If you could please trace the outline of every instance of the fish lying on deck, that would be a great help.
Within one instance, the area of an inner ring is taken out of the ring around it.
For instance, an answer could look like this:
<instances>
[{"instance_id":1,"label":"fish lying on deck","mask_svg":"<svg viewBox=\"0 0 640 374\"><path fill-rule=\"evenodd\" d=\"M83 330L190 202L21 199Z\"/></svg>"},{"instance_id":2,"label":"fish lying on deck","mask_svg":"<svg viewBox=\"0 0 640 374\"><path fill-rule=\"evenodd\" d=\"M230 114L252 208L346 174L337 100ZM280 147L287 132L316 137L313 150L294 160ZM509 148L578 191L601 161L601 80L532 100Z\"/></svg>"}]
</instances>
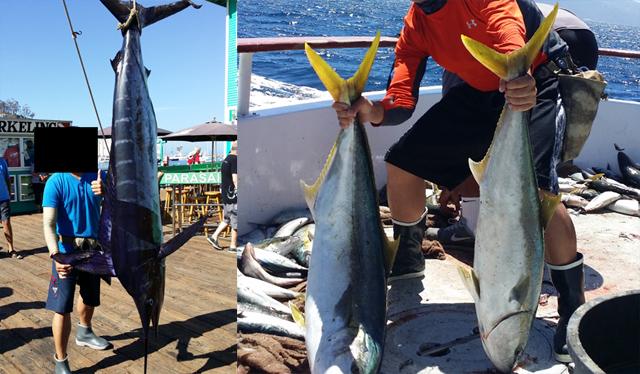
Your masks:
<instances>
[{"instance_id":1,"label":"fish lying on deck","mask_svg":"<svg viewBox=\"0 0 640 374\"><path fill-rule=\"evenodd\" d=\"M163 245L157 180L156 142L157 126L155 116L147 85L148 70L143 66L140 39L143 28L191 6L200 8L190 1L178 1L167 5L144 7L138 4L134 10L118 0L101 0L102 4L121 22L120 26L123 36L123 46L112 62L116 75L113 112L112 137L109 170L107 177L101 217L99 240L103 251L88 258L80 258L83 254L60 256L57 261L71 264L82 270L103 275L115 275L134 300L143 326L145 349L145 373L147 365L148 332L150 323L157 329L164 296L165 282L165 267L164 258L176 250L195 234L204 223L205 217Z\"/></svg>"},{"instance_id":2,"label":"fish lying on deck","mask_svg":"<svg viewBox=\"0 0 640 374\"><path fill-rule=\"evenodd\" d=\"M246 276L239 271L241 270L237 270L237 288L244 286L263 292L269 296L276 299L283 299L285 300L294 299L302 295L298 292L292 291L288 289L281 287L275 285L256 278Z\"/></svg>"},{"instance_id":3,"label":"fish lying on deck","mask_svg":"<svg viewBox=\"0 0 640 374\"><path fill-rule=\"evenodd\" d=\"M386 319L386 276L394 259L397 246L388 242L381 226L370 151L364 126L357 122L341 130L321 173L313 186L303 185L306 200L316 224L308 276L305 310L306 316L306 344L312 373L374 373L378 371L382 357L384 343ZM379 40L379 32L354 77L345 81L307 45L306 52L312 66L335 100L349 104L358 99L365 86L371 66L374 60Z\"/></svg>"},{"instance_id":4,"label":"fish lying on deck","mask_svg":"<svg viewBox=\"0 0 640 374\"><path fill-rule=\"evenodd\" d=\"M541 206L528 135L529 116L527 112L514 112L505 104L491 145L484 159L477 163L470 160L470 168L480 187L480 209L476 234L473 270L460 269L463 279L474 299L482 343L485 351L496 368L503 372L511 372L520 355L524 351L537 308L541 288L544 260L544 246L543 233L544 223L553 213L557 198ZM537 55L553 24L557 11L557 4L552 13L543 21L535 34L523 48L508 55L503 55L482 44L462 35L463 43L472 55L490 70L503 79L510 80L525 74Z\"/></svg>"},{"instance_id":5,"label":"fish lying on deck","mask_svg":"<svg viewBox=\"0 0 640 374\"><path fill-rule=\"evenodd\" d=\"M302 278L285 278L271 275L262 267L256 258L254 249L251 243L248 243L243 250L239 263L239 268L243 274L281 287L292 287L304 281Z\"/></svg>"},{"instance_id":6,"label":"fish lying on deck","mask_svg":"<svg viewBox=\"0 0 640 374\"><path fill-rule=\"evenodd\" d=\"M285 336L297 339L304 339L304 332L300 326L293 322L269 315L255 312L244 311L238 313L237 320L238 330L245 333L263 333L282 336Z\"/></svg>"}]
</instances>

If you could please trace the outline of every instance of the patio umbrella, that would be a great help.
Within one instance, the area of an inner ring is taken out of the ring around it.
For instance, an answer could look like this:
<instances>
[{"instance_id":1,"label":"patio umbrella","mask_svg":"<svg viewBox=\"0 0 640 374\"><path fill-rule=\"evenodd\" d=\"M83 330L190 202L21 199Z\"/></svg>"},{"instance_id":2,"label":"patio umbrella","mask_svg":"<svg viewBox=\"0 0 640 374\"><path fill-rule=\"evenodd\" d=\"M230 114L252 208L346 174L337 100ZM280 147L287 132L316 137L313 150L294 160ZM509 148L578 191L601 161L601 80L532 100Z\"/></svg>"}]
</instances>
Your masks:
<instances>
[{"instance_id":1,"label":"patio umbrella","mask_svg":"<svg viewBox=\"0 0 640 374\"><path fill-rule=\"evenodd\" d=\"M174 132L169 135L160 137L164 140L169 141L173 140L180 141L197 142L210 140L212 143L211 155L213 156L214 141L232 141L237 139L237 127L229 124L226 124L215 121L209 121L202 124Z\"/></svg>"}]
</instances>

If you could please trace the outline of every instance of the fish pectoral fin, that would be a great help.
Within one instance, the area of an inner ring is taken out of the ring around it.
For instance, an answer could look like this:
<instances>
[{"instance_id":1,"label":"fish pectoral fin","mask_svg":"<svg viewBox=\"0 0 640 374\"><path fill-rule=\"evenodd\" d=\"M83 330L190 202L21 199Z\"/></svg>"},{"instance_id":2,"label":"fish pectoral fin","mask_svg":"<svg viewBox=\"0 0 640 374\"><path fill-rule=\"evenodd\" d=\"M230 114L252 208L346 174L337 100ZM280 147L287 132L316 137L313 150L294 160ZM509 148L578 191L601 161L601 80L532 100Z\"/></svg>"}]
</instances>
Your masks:
<instances>
[{"instance_id":1,"label":"fish pectoral fin","mask_svg":"<svg viewBox=\"0 0 640 374\"><path fill-rule=\"evenodd\" d=\"M461 35L462 42L471 55L483 65L502 79L512 79L516 77L509 75L518 70L525 71L529 68L538 54L549 33L551 30L558 11L558 4L556 3L552 12L543 20L535 33L527 43L522 48L507 54L502 54L483 44L464 35Z\"/></svg>"},{"instance_id":2,"label":"fish pectoral fin","mask_svg":"<svg viewBox=\"0 0 640 374\"><path fill-rule=\"evenodd\" d=\"M292 317L293 319L300 327L305 328L305 320L304 315L300 309L291 301L289 301L288 304L291 311Z\"/></svg>"},{"instance_id":3,"label":"fish pectoral fin","mask_svg":"<svg viewBox=\"0 0 640 374\"><path fill-rule=\"evenodd\" d=\"M540 213L541 215L541 223L543 228L546 228L548 224L553 216L558 205L561 201L561 196L545 191L541 191L542 197Z\"/></svg>"},{"instance_id":4,"label":"fish pectoral fin","mask_svg":"<svg viewBox=\"0 0 640 374\"><path fill-rule=\"evenodd\" d=\"M481 161L477 162L470 159L468 160L470 169L474 178L479 185L482 180L489 161L489 150Z\"/></svg>"},{"instance_id":5,"label":"fish pectoral fin","mask_svg":"<svg viewBox=\"0 0 640 374\"><path fill-rule=\"evenodd\" d=\"M311 185L307 185L304 181L300 181L303 191L305 200L310 211L315 220L315 214L314 210L317 194L326 176L335 156L337 148L337 139L336 141L331 149L323 167L318 177L315 182Z\"/></svg>"},{"instance_id":6,"label":"fish pectoral fin","mask_svg":"<svg viewBox=\"0 0 640 374\"><path fill-rule=\"evenodd\" d=\"M158 258L161 259L171 254L177 250L181 247L188 241L202 228L208 217L202 217L196 222L187 227L174 237L166 242L162 244L160 250L158 254Z\"/></svg>"},{"instance_id":7,"label":"fish pectoral fin","mask_svg":"<svg viewBox=\"0 0 640 374\"><path fill-rule=\"evenodd\" d=\"M478 279L473 269L469 268L463 268L462 266L458 266L458 271L467 289L473 298L475 302L480 301L480 287Z\"/></svg>"},{"instance_id":8,"label":"fish pectoral fin","mask_svg":"<svg viewBox=\"0 0 640 374\"><path fill-rule=\"evenodd\" d=\"M386 275L388 276L391 272L397 253L400 241L400 238L393 241L390 241L383 232L382 237L383 235L383 245L385 265Z\"/></svg>"}]
</instances>

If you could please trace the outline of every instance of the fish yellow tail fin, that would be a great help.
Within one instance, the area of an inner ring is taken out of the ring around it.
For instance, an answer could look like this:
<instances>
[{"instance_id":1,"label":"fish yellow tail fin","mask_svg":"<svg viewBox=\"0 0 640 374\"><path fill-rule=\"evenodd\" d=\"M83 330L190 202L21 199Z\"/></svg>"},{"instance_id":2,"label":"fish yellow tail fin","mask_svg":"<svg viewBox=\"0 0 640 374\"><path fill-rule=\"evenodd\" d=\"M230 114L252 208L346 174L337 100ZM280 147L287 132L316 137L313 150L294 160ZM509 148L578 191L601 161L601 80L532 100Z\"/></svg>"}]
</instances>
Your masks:
<instances>
[{"instance_id":1,"label":"fish yellow tail fin","mask_svg":"<svg viewBox=\"0 0 640 374\"><path fill-rule=\"evenodd\" d=\"M345 80L336 73L327 62L322 59L308 44L305 44L305 51L311 65L320 79L335 101L342 102L350 104L360 96L364 89L372 66L375 58L380 38L380 32L378 32L359 67L358 71L350 78Z\"/></svg>"},{"instance_id":2,"label":"fish yellow tail fin","mask_svg":"<svg viewBox=\"0 0 640 374\"><path fill-rule=\"evenodd\" d=\"M524 74L529 68L538 54L552 27L558 11L558 4L556 3L553 10L541 23L538 29L533 36L524 47L509 54L502 54L483 44L464 35L461 35L462 42L471 55L486 67L502 79L509 80L516 78Z\"/></svg>"}]
</instances>

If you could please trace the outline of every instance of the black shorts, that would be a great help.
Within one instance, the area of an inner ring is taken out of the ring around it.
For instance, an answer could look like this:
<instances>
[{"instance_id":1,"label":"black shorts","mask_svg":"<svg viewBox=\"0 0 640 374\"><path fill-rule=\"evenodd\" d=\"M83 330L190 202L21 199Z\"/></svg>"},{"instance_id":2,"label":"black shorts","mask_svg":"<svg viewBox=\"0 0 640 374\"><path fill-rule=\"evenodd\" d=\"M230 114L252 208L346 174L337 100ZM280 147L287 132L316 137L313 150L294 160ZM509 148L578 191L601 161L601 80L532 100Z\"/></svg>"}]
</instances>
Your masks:
<instances>
[{"instance_id":1,"label":"black shorts","mask_svg":"<svg viewBox=\"0 0 640 374\"><path fill-rule=\"evenodd\" d=\"M60 278L56 270L54 261L52 263L52 274L49 287L46 308L57 313L64 314L72 312L76 283L80 288L80 294L85 305L95 307L100 306L100 277L96 275L80 271L74 269L66 278Z\"/></svg>"},{"instance_id":2,"label":"black shorts","mask_svg":"<svg viewBox=\"0 0 640 374\"><path fill-rule=\"evenodd\" d=\"M486 92L479 91L465 83L451 88L443 98L426 112L388 151L385 158L387 162L423 179L436 183L449 189L453 189L471 175L468 163L469 158L478 161L484 157L493 138L497 122L504 105L504 95L498 91ZM562 139L564 135L564 126L555 124L559 108L558 101L558 85L556 76L548 76L537 80L537 105L532 109L529 127L529 133L536 173L539 187L557 193L557 177L555 169L558 162Z\"/></svg>"}]
</instances>

